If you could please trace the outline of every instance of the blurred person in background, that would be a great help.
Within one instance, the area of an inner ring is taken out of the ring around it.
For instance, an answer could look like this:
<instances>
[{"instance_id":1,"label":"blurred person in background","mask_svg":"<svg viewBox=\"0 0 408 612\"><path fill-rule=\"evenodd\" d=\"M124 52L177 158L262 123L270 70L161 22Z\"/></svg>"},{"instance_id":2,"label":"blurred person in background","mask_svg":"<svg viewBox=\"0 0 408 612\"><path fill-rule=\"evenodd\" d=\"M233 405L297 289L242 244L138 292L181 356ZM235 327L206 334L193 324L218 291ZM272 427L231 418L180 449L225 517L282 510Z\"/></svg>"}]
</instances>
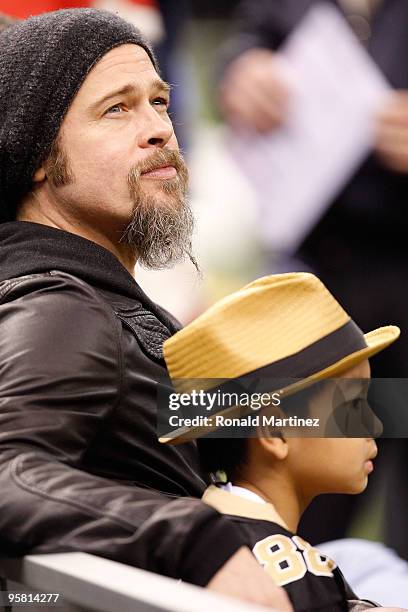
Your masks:
<instances>
[{"instance_id":1,"label":"blurred person in background","mask_svg":"<svg viewBox=\"0 0 408 612\"><path fill-rule=\"evenodd\" d=\"M344 304L354 318L361 322L363 329L374 328L390 316L405 331L408 326L405 289L408 265L408 250L406 246L408 187L408 72L405 67L408 56L408 3L403 0L328 0L345 14L360 40L395 91L387 107L378 118L376 147L302 244L296 255L299 264L293 267L312 269ZM276 55L280 46L306 13L318 0L243 0L239 3L232 33L224 45L219 96L220 106L227 121L233 126L245 126L261 132L275 130L284 125L290 93ZM386 480L385 541L408 560L408 529L406 519L408 496L406 469L408 461L408 446L405 440L382 440ZM328 496L317 500L306 515L300 531L308 539L317 542L344 537L355 501L350 497ZM408 346L403 332L402 341L378 359L373 369L373 377L406 377L408 373Z\"/></svg>"}]
</instances>

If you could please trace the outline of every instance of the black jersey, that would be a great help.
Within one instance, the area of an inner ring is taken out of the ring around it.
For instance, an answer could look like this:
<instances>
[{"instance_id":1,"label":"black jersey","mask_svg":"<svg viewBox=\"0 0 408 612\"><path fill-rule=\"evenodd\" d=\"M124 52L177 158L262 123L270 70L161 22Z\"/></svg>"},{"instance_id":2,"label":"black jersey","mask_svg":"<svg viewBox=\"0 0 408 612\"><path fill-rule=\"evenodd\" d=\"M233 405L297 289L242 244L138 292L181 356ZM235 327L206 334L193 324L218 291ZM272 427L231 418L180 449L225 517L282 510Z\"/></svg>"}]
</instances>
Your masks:
<instances>
[{"instance_id":1,"label":"black jersey","mask_svg":"<svg viewBox=\"0 0 408 612\"><path fill-rule=\"evenodd\" d=\"M284 587L296 612L346 612L353 607L352 601L358 600L334 561L320 552L300 537L287 529L283 521L271 504L259 504L212 486L204 493L203 500L239 525L246 537L247 543L256 558L277 585ZM367 603L367 607L375 607L375 604Z\"/></svg>"}]
</instances>

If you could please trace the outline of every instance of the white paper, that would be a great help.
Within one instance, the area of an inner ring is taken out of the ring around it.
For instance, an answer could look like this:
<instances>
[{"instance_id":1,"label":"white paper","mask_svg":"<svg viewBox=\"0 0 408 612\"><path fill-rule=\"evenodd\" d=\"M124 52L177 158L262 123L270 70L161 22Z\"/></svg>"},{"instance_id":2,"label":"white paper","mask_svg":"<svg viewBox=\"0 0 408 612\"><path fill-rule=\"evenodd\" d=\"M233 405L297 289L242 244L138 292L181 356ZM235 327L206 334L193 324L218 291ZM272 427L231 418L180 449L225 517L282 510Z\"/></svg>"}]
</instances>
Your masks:
<instances>
[{"instance_id":1,"label":"white paper","mask_svg":"<svg viewBox=\"0 0 408 612\"><path fill-rule=\"evenodd\" d=\"M289 71L292 92L288 117L285 126L266 135L239 133L232 136L229 146L242 171L247 175L256 191L262 213L260 226L261 238L272 249L289 253L294 252L356 170L373 146L376 113L389 95L390 89L384 77L354 35L338 10L328 4L320 4L310 10L279 52Z\"/></svg>"}]
</instances>

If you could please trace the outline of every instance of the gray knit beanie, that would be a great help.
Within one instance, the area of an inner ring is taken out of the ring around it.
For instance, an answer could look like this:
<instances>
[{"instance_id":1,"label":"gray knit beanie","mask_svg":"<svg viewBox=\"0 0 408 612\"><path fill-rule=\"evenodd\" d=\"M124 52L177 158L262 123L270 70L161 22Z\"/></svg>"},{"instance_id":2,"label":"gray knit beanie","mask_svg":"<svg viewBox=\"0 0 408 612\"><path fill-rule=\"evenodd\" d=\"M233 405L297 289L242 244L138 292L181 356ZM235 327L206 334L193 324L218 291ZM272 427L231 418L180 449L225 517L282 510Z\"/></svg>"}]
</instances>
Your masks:
<instances>
[{"instance_id":1,"label":"gray knit beanie","mask_svg":"<svg viewBox=\"0 0 408 612\"><path fill-rule=\"evenodd\" d=\"M33 175L48 156L63 119L74 97L90 70L108 51L121 44L134 43L144 48L150 57L156 69L156 64L153 52L135 27L113 13L95 9L65 9L32 17L8 28L0 34L0 222L14 220L18 202L31 188Z\"/></svg>"}]
</instances>

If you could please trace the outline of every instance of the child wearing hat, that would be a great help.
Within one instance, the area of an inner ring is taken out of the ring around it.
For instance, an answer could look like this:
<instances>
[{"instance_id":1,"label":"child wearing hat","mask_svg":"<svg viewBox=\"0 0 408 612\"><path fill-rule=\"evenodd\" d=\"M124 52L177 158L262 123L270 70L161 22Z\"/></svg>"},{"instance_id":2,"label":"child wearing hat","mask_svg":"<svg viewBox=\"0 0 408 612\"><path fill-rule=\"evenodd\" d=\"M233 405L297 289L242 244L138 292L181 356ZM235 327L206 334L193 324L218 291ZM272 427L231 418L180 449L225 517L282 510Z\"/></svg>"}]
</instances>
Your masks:
<instances>
[{"instance_id":1,"label":"child wearing hat","mask_svg":"<svg viewBox=\"0 0 408 612\"><path fill-rule=\"evenodd\" d=\"M164 355L173 384L187 390L188 381L219 379L231 381L262 380L292 379L282 391L282 405L260 410L261 414L281 416L285 413L285 396L289 406L302 405L303 414L328 422L340 396L340 411L357 413L365 410L370 371L368 358L398 339L399 329L391 325L364 335L314 274L292 273L259 279L216 304L164 344ZM160 441L175 444L197 437L203 469L209 473L226 475L225 482L214 481L204 493L203 500L240 526L255 557L276 583L286 589L295 610L338 612L348 610L358 612L378 605L357 599L334 562L296 534L300 516L315 496L324 493L360 493L365 489L377 450L371 431L362 433L360 437L334 437L303 435L298 428L290 432L290 426L255 429L246 438L235 435L228 438L204 436L215 428L212 421L209 427L179 428ZM340 394L334 382L347 383Z\"/></svg>"}]
</instances>

